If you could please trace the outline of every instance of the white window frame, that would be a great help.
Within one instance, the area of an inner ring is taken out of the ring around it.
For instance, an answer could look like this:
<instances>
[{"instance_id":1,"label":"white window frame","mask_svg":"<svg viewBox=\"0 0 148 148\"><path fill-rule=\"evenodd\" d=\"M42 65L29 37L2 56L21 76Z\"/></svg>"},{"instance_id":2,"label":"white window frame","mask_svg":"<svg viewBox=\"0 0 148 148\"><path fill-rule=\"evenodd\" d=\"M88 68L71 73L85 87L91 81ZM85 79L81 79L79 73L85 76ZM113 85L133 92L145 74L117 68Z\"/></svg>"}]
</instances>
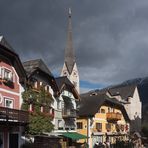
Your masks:
<instances>
[{"instance_id":1,"label":"white window frame","mask_svg":"<svg viewBox=\"0 0 148 148\"><path fill-rule=\"evenodd\" d=\"M11 74L11 78L10 79L12 78L12 82L15 82L14 74L12 70L6 67L2 66L1 69L1 74L2 78L5 78L5 71L10 71L9 75L10 73ZM10 76L7 77L9 78Z\"/></svg>"},{"instance_id":2,"label":"white window frame","mask_svg":"<svg viewBox=\"0 0 148 148\"><path fill-rule=\"evenodd\" d=\"M4 97L4 107L11 108L13 109L14 107L14 99L8 97ZM12 103L12 107L10 107L6 106L6 102L7 100L12 101L13 105Z\"/></svg>"}]
</instances>

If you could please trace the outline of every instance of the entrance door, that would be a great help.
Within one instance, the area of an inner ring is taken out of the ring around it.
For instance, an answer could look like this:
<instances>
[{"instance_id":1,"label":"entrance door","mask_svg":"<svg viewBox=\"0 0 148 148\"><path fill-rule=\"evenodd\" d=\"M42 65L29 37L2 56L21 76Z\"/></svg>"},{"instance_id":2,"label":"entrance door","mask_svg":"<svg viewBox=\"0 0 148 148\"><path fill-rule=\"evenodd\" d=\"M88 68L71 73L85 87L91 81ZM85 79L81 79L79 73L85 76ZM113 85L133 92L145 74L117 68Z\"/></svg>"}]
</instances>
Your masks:
<instances>
[{"instance_id":1,"label":"entrance door","mask_svg":"<svg viewBox=\"0 0 148 148\"><path fill-rule=\"evenodd\" d=\"M9 134L9 148L18 148L18 134Z\"/></svg>"}]
</instances>

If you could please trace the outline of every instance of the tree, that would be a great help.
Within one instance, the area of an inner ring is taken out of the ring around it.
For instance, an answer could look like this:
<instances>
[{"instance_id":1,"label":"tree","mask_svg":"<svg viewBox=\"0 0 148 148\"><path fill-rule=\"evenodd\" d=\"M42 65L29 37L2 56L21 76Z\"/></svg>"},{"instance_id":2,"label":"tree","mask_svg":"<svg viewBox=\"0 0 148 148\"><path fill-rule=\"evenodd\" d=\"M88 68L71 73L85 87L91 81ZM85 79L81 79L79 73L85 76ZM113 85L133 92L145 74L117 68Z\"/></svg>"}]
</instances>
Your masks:
<instances>
[{"instance_id":1,"label":"tree","mask_svg":"<svg viewBox=\"0 0 148 148\"><path fill-rule=\"evenodd\" d=\"M42 87L38 90L34 90L30 87L22 93L23 100L22 109L27 110L29 110L29 107L31 103L34 107L34 108L33 112L30 112L29 117L29 124L27 128L26 129L27 134L35 135L44 133L45 132L50 132L52 131L54 126L53 125L51 121L52 121L52 117L53 117L51 113L49 112L51 104L53 100L52 95L48 92ZM47 108L45 112L41 112L41 107Z\"/></svg>"}]
</instances>

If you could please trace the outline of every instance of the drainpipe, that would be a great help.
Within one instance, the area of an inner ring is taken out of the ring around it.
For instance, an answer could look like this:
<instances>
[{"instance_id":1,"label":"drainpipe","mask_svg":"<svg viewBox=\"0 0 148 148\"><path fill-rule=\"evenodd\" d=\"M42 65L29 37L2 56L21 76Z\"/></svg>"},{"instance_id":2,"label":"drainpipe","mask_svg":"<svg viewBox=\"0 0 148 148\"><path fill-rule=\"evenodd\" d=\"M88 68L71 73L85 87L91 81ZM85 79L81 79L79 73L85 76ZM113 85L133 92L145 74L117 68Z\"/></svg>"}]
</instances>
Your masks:
<instances>
[{"instance_id":1,"label":"drainpipe","mask_svg":"<svg viewBox=\"0 0 148 148\"><path fill-rule=\"evenodd\" d=\"M87 143L90 148L90 144L91 132L90 127L91 129L90 124L90 118L87 118Z\"/></svg>"}]
</instances>

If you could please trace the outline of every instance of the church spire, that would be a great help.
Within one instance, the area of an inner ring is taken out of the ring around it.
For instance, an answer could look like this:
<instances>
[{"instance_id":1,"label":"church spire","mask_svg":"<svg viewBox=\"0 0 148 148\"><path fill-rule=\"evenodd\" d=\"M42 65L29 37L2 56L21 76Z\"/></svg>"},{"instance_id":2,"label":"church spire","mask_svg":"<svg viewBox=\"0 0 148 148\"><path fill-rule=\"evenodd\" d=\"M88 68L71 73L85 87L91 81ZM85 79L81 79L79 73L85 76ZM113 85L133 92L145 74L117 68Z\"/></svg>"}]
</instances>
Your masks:
<instances>
[{"instance_id":1,"label":"church spire","mask_svg":"<svg viewBox=\"0 0 148 148\"><path fill-rule=\"evenodd\" d=\"M68 26L67 41L65 51L65 63L69 72L70 75L73 69L73 67L75 63L75 55L73 46L72 31L72 25L71 18L72 12L71 14L71 10L69 7L68 18Z\"/></svg>"},{"instance_id":2,"label":"church spire","mask_svg":"<svg viewBox=\"0 0 148 148\"><path fill-rule=\"evenodd\" d=\"M67 40L65 51L65 55L64 64L61 72L61 76L67 76L67 78L71 81L78 92L79 92L79 75L76 62L75 57L74 49L73 47L72 32L72 27L71 16L72 12L71 14L71 9L69 9L68 16L68 25Z\"/></svg>"}]
</instances>

